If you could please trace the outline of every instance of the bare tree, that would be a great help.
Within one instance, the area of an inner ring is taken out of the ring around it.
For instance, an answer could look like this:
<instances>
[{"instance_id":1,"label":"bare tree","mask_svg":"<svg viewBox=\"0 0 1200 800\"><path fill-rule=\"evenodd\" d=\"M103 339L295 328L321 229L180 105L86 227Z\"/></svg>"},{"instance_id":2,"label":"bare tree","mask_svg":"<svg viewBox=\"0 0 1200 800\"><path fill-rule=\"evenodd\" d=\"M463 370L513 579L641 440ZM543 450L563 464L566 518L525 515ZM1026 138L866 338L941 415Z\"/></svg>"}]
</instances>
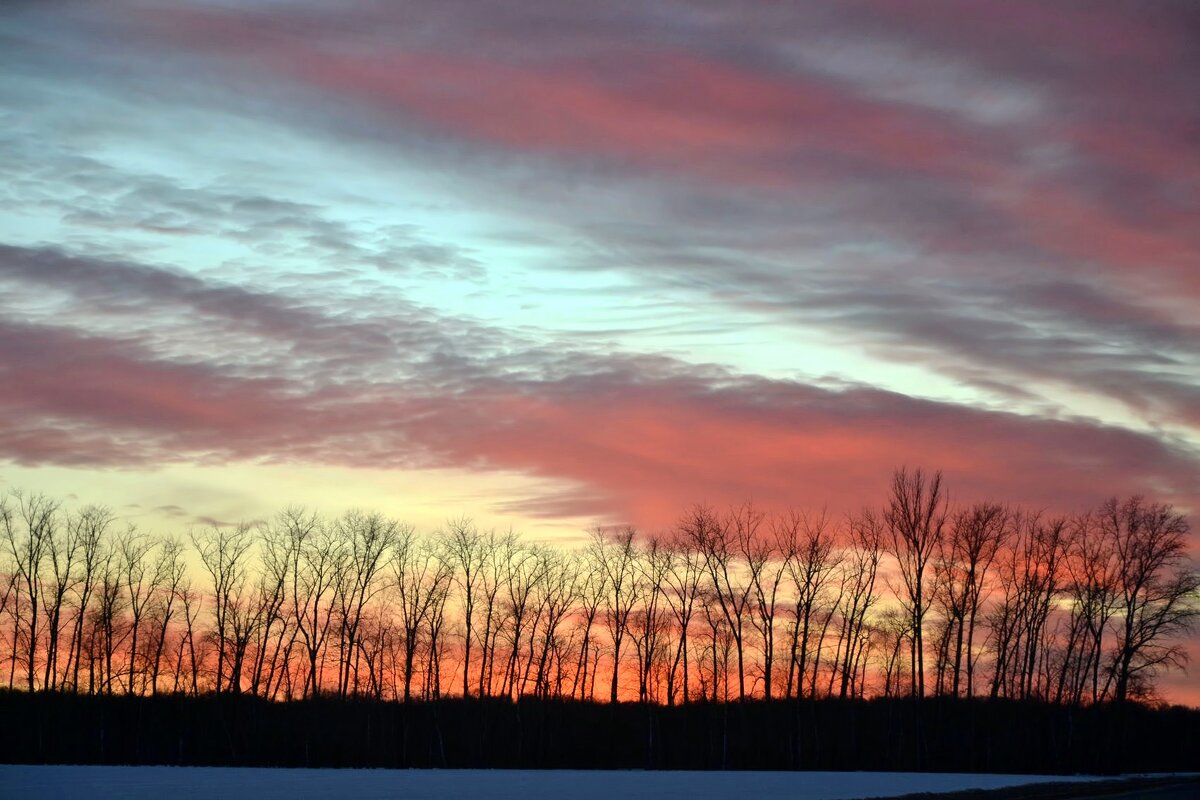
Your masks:
<instances>
[{"instance_id":1,"label":"bare tree","mask_svg":"<svg viewBox=\"0 0 1200 800\"><path fill-rule=\"evenodd\" d=\"M306 695L315 696L322 690L325 647L332 624L340 583L344 575L346 544L339 536L336 530L315 513L295 507L284 510L276 523L289 541L291 597L294 618L307 658Z\"/></svg>"},{"instance_id":2,"label":"bare tree","mask_svg":"<svg viewBox=\"0 0 1200 800\"><path fill-rule=\"evenodd\" d=\"M839 635L840 668L834 666L839 679L839 696L844 698L848 693L861 695L866 681L858 681L859 672L865 669L866 655L872 640L867 622L868 615L878 599L875 589L879 567L882 558L883 524L871 509L864 509L860 514L849 519L850 546L843 562L842 604L840 610L842 625Z\"/></svg>"},{"instance_id":3,"label":"bare tree","mask_svg":"<svg viewBox=\"0 0 1200 800\"><path fill-rule=\"evenodd\" d=\"M704 566L702 558L688 547L686 535L677 530L671 544L674 556L664 577L667 587L665 598L670 609L678 636L674 655L668 671L667 682L667 705L674 705L676 694L676 680L678 672L682 669L681 685L684 704L690 701L689 634L696 601L704 574Z\"/></svg>"},{"instance_id":4,"label":"bare tree","mask_svg":"<svg viewBox=\"0 0 1200 800\"><path fill-rule=\"evenodd\" d=\"M789 536L780 534L787 530L786 524L781 530L777 519L772 519L772 536L760 536L757 527L739 539L744 559L747 567L752 590L751 619L762 645L764 697L769 700L773 695L773 678L775 670L775 643L776 621L781 589L788 569L791 553Z\"/></svg>"},{"instance_id":5,"label":"bare tree","mask_svg":"<svg viewBox=\"0 0 1200 800\"><path fill-rule=\"evenodd\" d=\"M355 692L357 688L360 629L367 606L383 587L380 578L397 540L401 526L398 521L387 518L380 514L350 511L335 523L335 537L343 542L346 548L346 569L344 586L339 595L341 624L339 678L339 693L344 696L349 690L353 671Z\"/></svg>"},{"instance_id":6,"label":"bare tree","mask_svg":"<svg viewBox=\"0 0 1200 800\"><path fill-rule=\"evenodd\" d=\"M939 470L929 477L919 468L910 472L906 467L894 472L889 503L884 512L884 519L889 533L892 554L898 562L905 603L911 618L910 664L913 678L912 693L919 698L925 695L925 661L923 631L927 610L927 568L942 536L946 513L946 500L942 487L942 476Z\"/></svg>"},{"instance_id":7,"label":"bare tree","mask_svg":"<svg viewBox=\"0 0 1200 800\"><path fill-rule=\"evenodd\" d=\"M1075 675L1070 693L1071 701L1081 703L1086 688L1090 682L1092 703L1100 701L1100 672L1104 655L1105 637L1117 608L1117 585L1120 568L1114 539L1095 513L1086 513L1076 519L1071 532L1068 557L1065 562L1069 580L1067 587L1072 602L1068 637L1056 693L1056 699L1062 699L1068 674L1074 665Z\"/></svg>"},{"instance_id":8,"label":"bare tree","mask_svg":"<svg viewBox=\"0 0 1200 800\"><path fill-rule=\"evenodd\" d=\"M131 615L129 634L130 642L127 669L126 693L132 694L138 692L135 682L135 672L139 652L138 648L142 623L148 600L155 587L147 584L146 578L151 572L150 554L154 546L154 542L131 525L118 540L117 548L122 582L125 594L125 604Z\"/></svg>"},{"instance_id":9,"label":"bare tree","mask_svg":"<svg viewBox=\"0 0 1200 800\"><path fill-rule=\"evenodd\" d=\"M610 688L610 702L617 703L622 644L629 628L629 620L637 600L637 587L638 573L636 564L635 529L629 525L617 532L609 532L597 526L592 532L590 553L603 580L604 616L613 647L613 661Z\"/></svg>"},{"instance_id":10,"label":"bare tree","mask_svg":"<svg viewBox=\"0 0 1200 800\"><path fill-rule=\"evenodd\" d=\"M596 618L604 601L606 583L603 569L591 553L586 553L580 558L579 569L583 572L578 592L579 602L579 651L572 684L571 695L583 699L594 699L594 673L591 668L591 658L599 649L593 638L593 630Z\"/></svg>"},{"instance_id":11,"label":"bare tree","mask_svg":"<svg viewBox=\"0 0 1200 800\"><path fill-rule=\"evenodd\" d=\"M13 509L0 514L0 521L3 525L7 545L15 563L17 576L22 583L28 608L25 632L25 659L28 689L33 692L36 687L36 662L40 632L39 625L39 612L42 600L44 565L59 524L59 503L41 494L25 494L15 491L12 496L15 501Z\"/></svg>"},{"instance_id":12,"label":"bare tree","mask_svg":"<svg viewBox=\"0 0 1200 800\"><path fill-rule=\"evenodd\" d=\"M472 520L464 516L447 522L446 529L446 544L449 556L455 566L454 579L461 591L463 614L464 634L462 668L462 693L464 697L470 696L470 667L476 609L481 573L485 567L488 555L488 540L480 533Z\"/></svg>"},{"instance_id":13,"label":"bare tree","mask_svg":"<svg viewBox=\"0 0 1200 800\"><path fill-rule=\"evenodd\" d=\"M438 556L445 571L445 578L440 581L432 593L427 625L428 640L427 653L427 662L424 679L423 699L440 698L442 682L441 672L443 652L442 635L445 626L447 605L451 591L453 564L448 560L440 542L434 545L438 550Z\"/></svg>"},{"instance_id":14,"label":"bare tree","mask_svg":"<svg viewBox=\"0 0 1200 800\"><path fill-rule=\"evenodd\" d=\"M797 698L803 696L809 661L812 637L819 614L821 601L839 563L839 557L836 551L836 535L825 513L811 517L793 511L777 519L775 534L785 555L784 564L791 580L794 593L793 611L788 640L788 671L785 696L791 698L794 685Z\"/></svg>"},{"instance_id":15,"label":"bare tree","mask_svg":"<svg viewBox=\"0 0 1200 800\"><path fill-rule=\"evenodd\" d=\"M175 688L178 689L182 672L183 655L184 645L186 644L189 658L190 693L196 696L199 692L199 676L201 659L198 657L196 643L196 625L202 606L202 595L192 587L191 579L187 579L178 587L178 596L182 606L185 629L180 641L177 662Z\"/></svg>"},{"instance_id":16,"label":"bare tree","mask_svg":"<svg viewBox=\"0 0 1200 800\"><path fill-rule=\"evenodd\" d=\"M667 576L673 568L675 554L656 537L650 540L642 550L636 562L639 575L634 587L640 596L630 620L630 632L638 658L638 700L643 703L658 699L654 683L654 674L663 656L670 613L665 595Z\"/></svg>"},{"instance_id":17,"label":"bare tree","mask_svg":"<svg viewBox=\"0 0 1200 800\"><path fill-rule=\"evenodd\" d=\"M184 552L183 543L176 539L165 539L160 543L159 554L154 566L151 586L157 590L155 594L157 607L154 613L155 623L153 654L151 658L149 684L151 693L158 693L162 661L165 651L171 624L175 616L181 588L184 584L187 567L183 557Z\"/></svg>"},{"instance_id":18,"label":"bare tree","mask_svg":"<svg viewBox=\"0 0 1200 800\"><path fill-rule=\"evenodd\" d=\"M91 505L84 508L77 513L68 517L67 525L73 527L80 546L81 554L79 568L81 572L76 583L76 612L68 657L68 665L72 674L71 683L73 690L78 691L85 622L95 589L98 572L106 555L108 532L115 516L107 507Z\"/></svg>"},{"instance_id":19,"label":"bare tree","mask_svg":"<svg viewBox=\"0 0 1200 800\"><path fill-rule=\"evenodd\" d=\"M237 606L242 602L247 589L249 556L254 542L251 528L243 523L232 527L213 527L192 534L192 542L199 554L201 562L211 581L215 641L217 656L214 688L219 695L223 690L226 664L233 650L233 624ZM195 654L194 640L191 645Z\"/></svg>"},{"instance_id":20,"label":"bare tree","mask_svg":"<svg viewBox=\"0 0 1200 800\"><path fill-rule=\"evenodd\" d=\"M114 659L123 639L120 622L124 610L123 601L124 597L122 575L118 551L113 548L108 548L98 569L97 605L92 630L93 641L89 648L89 693L93 690L109 695L114 691L116 673L114 667Z\"/></svg>"},{"instance_id":21,"label":"bare tree","mask_svg":"<svg viewBox=\"0 0 1200 800\"><path fill-rule=\"evenodd\" d=\"M732 509L725 518L720 518L704 506L694 508L681 527L686 533L692 546L703 556L713 590L713 596L728 627L737 659L739 699L745 699L745 617L752 595L752 584L745 572L744 563L739 558L739 551L745 549L740 543L755 538L764 516L747 503Z\"/></svg>"},{"instance_id":22,"label":"bare tree","mask_svg":"<svg viewBox=\"0 0 1200 800\"><path fill-rule=\"evenodd\" d=\"M276 523L255 526L259 542L260 569L255 588L255 604L260 621L256 630L257 642L250 670L250 693L270 697L277 686L276 677L279 670L279 660L284 651L289 635L296 633L296 625L290 618L286 608L291 584L293 541L287 526Z\"/></svg>"},{"instance_id":23,"label":"bare tree","mask_svg":"<svg viewBox=\"0 0 1200 800\"><path fill-rule=\"evenodd\" d=\"M597 679L607 680L608 701L635 696L630 658L636 656L636 698L647 703L785 696L942 693L970 697L978 688L981 659L991 658L990 695L1069 703L1152 698L1154 676L1184 663L1184 638L1200 614L1200 579L1187 550L1188 521L1170 507L1135 497L1067 518L982 502L949 511L939 475L898 470L884 512L864 511L837 525L824 514L765 516L746 503L720 515L700 505L683 516L670 537L641 540L633 528L594 530L587 546L576 551L523 542L516 534L480 533L469 519L452 520L428 537L382 515L354 510L331 522L295 507L258 526L217 527L192 534L205 585L192 585L182 544L114 526L112 511L91 505L75 513L40 495L9 494L0 500L0 663L7 667L10 688L140 694L164 691L254 693L268 699L365 692L380 699L436 698L452 686L465 694L594 698ZM880 564L890 552L900 569L884 586Z\"/></svg>"},{"instance_id":24,"label":"bare tree","mask_svg":"<svg viewBox=\"0 0 1200 800\"><path fill-rule=\"evenodd\" d=\"M491 695L496 643L500 633L500 610L498 601L500 590L504 582L507 568L507 559L505 554L518 547L517 537L514 531L510 530L498 537L493 530L484 539L481 559L482 567L479 572L479 601L482 605L484 627L480 639L481 659L479 681L479 695L484 698Z\"/></svg>"},{"instance_id":25,"label":"bare tree","mask_svg":"<svg viewBox=\"0 0 1200 800\"><path fill-rule=\"evenodd\" d=\"M397 591L403 634L403 699L406 703L411 699L415 660L423 630L441 594L451 578L451 566L434 547L417 536L414 527L405 524L398 527L392 564L394 584Z\"/></svg>"},{"instance_id":26,"label":"bare tree","mask_svg":"<svg viewBox=\"0 0 1200 800\"><path fill-rule=\"evenodd\" d=\"M702 697L710 697L713 702L721 701L728 702L730 698L729 684L730 662L734 649L734 639L725 615L720 609L716 589L708 584L699 594L698 600L707 629L707 643L702 650L698 674ZM708 665L707 674L705 667L706 661Z\"/></svg>"},{"instance_id":27,"label":"bare tree","mask_svg":"<svg viewBox=\"0 0 1200 800\"><path fill-rule=\"evenodd\" d=\"M1041 695L1047 687L1039 680L1039 667L1047 652L1047 623L1064 583L1064 561L1069 541L1067 519L1059 517L1047 517L1039 513L1025 513L1014 516L1014 530L1001 552L1000 573L1003 598L993 613L991 623L995 663L990 696L1004 695L1021 698Z\"/></svg>"},{"instance_id":28,"label":"bare tree","mask_svg":"<svg viewBox=\"0 0 1200 800\"><path fill-rule=\"evenodd\" d=\"M560 645L559 630L578 598L584 581L580 574L581 561L578 557L546 550L547 562L542 583L541 603L544 609L542 616L540 653L537 660L536 676L534 681L535 693L546 698L559 692L551 690L550 670L551 662Z\"/></svg>"},{"instance_id":29,"label":"bare tree","mask_svg":"<svg viewBox=\"0 0 1200 800\"><path fill-rule=\"evenodd\" d=\"M1179 664L1184 657L1183 648L1171 637L1189 629L1200 612L1196 604L1200 574L1187 566L1186 534L1189 529L1185 518L1168 505L1148 503L1140 497L1133 497L1121 503L1114 498L1104 504L1099 513L1105 533L1113 540L1120 564L1116 582L1118 608L1122 619L1118 629L1113 671L1114 699L1121 703L1129 697L1131 681L1142 673L1164 664Z\"/></svg>"},{"instance_id":30,"label":"bare tree","mask_svg":"<svg viewBox=\"0 0 1200 800\"><path fill-rule=\"evenodd\" d=\"M11 615L13 622L11 630L11 644L8 655L9 667L8 689L14 689L17 655L19 648L21 617L20 613L21 597L19 577L12 543L16 537L14 530L14 512L7 496L0 496L0 523L8 546L4 548L4 555L8 558L13 558L12 562L4 565L3 575L4 579L2 597L3 601L0 610L6 611Z\"/></svg>"},{"instance_id":31,"label":"bare tree","mask_svg":"<svg viewBox=\"0 0 1200 800\"><path fill-rule=\"evenodd\" d=\"M19 591L18 578L15 570L8 564L4 564L0 571L0 618L6 613L11 615L14 621L12 632L11 644L8 648L8 659L10 663L9 676L9 690L13 689L15 673L16 652L18 648L18 632L20 620L18 611ZM0 517L8 510L4 507L3 499L0 499Z\"/></svg>"},{"instance_id":32,"label":"bare tree","mask_svg":"<svg viewBox=\"0 0 1200 800\"><path fill-rule=\"evenodd\" d=\"M543 578L547 565L546 555L542 548L520 544L507 548L505 556L506 565L504 609L506 613L505 629L509 648L501 683L501 694L519 696L524 688L520 685L522 658L523 636L533 637L536 632L536 620L530 620L535 594Z\"/></svg>"},{"instance_id":33,"label":"bare tree","mask_svg":"<svg viewBox=\"0 0 1200 800\"><path fill-rule=\"evenodd\" d=\"M984 596L987 578L997 554L1011 531L1009 511L1004 507L993 503L979 503L954 513L945 538L940 543L936 570L939 576L938 600L944 612L946 625L946 639L939 662L939 692L943 689L942 678L948 678L950 692L957 697L963 690L967 696L973 696L974 670L976 665L975 640L979 615Z\"/></svg>"},{"instance_id":34,"label":"bare tree","mask_svg":"<svg viewBox=\"0 0 1200 800\"><path fill-rule=\"evenodd\" d=\"M911 613L907 609L889 608L880 616L876 630L884 655L883 670L884 696L889 697L899 696L903 691L904 661L900 656L906 642L910 642L913 637ZM912 682L910 677L910 694Z\"/></svg>"},{"instance_id":35,"label":"bare tree","mask_svg":"<svg viewBox=\"0 0 1200 800\"><path fill-rule=\"evenodd\" d=\"M49 574L43 597L47 631L44 671L42 685L48 689L55 689L58 677L58 657L60 636L62 632L64 604L69 591L74 587L79 578L76 567L81 554L82 542L79 528L69 515L64 524L56 526L47 542Z\"/></svg>"}]
</instances>

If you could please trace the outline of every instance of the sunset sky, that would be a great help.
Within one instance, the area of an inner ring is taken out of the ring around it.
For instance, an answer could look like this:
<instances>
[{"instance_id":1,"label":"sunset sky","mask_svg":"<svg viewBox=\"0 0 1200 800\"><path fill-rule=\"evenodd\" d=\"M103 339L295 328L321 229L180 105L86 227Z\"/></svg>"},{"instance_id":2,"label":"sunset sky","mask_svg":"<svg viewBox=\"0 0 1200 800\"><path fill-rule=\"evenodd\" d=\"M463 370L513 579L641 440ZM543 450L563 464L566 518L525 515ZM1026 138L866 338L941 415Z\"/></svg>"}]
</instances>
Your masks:
<instances>
[{"instance_id":1,"label":"sunset sky","mask_svg":"<svg viewBox=\"0 0 1200 800\"><path fill-rule=\"evenodd\" d=\"M380 508L427 527L459 512L545 537L573 537L594 521L665 527L692 501L848 509L880 500L892 468L904 464L944 468L953 500L988 497L1064 511L1091 506L1111 494L1145 493L1195 515L1200 505L1200 15L1195 2L580 2L93 2L5 2L0 23L0 481L109 506L152 530L256 519L286 504Z\"/></svg>"}]
</instances>

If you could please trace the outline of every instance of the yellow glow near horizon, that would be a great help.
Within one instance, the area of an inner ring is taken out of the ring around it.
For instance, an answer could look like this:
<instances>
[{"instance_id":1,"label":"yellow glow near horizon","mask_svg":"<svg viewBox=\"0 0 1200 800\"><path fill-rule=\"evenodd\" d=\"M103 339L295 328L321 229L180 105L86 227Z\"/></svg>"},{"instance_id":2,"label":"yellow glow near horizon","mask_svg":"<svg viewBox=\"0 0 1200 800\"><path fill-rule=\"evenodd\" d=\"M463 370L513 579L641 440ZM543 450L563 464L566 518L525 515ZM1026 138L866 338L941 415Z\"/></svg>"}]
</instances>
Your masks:
<instances>
[{"instance_id":1,"label":"yellow glow near horizon","mask_svg":"<svg viewBox=\"0 0 1200 800\"><path fill-rule=\"evenodd\" d=\"M266 519L288 505L304 505L331 517L353 508L377 510L429 531L439 528L447 518L468 515L482 528L516 529L532 539L565 542L579 539L593 520L574 518L548 520L514 510L514 505L570 488L561 483L533 478L518 473L445 469L409 470L237 463L226 465L179 464L150 469L114 469L4 466L0 473L0 491L14 489L43 493L64 500L71 508L96 503L111 507L121 519L158 534L179 535L214 522L229 524Z\"/></svg>"}]
</instances>

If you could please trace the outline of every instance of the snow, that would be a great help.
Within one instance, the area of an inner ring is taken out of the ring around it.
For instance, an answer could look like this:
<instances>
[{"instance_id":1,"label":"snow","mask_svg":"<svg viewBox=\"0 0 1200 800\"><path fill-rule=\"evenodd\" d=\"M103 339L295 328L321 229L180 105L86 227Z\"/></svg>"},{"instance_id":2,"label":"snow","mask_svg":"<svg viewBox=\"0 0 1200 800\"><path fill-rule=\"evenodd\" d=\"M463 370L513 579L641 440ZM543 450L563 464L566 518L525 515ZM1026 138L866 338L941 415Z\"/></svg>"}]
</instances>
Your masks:
<instances>
[{"instance_id":1,"label":"snow","mask_svg":"<svg viewBox=\"0 0 1200 800\"><path fill-rule=\"evenodd\" d=\"M654 798L658 800L723 800L748 796L765 800L837 800L971 789L992 789L1031 783L1093 780L1097 778L1029 775L856 772L698 772L676 771L295 769L257 768L64 766L0 765L0 798L86 798L90 800L180 800L204 798L270 800L305 800L309 798L351 798L355 800L446 800L469 797L521 800L556 798L576 800L613 800L617 798Z\"/></svg>"}]
</instances>

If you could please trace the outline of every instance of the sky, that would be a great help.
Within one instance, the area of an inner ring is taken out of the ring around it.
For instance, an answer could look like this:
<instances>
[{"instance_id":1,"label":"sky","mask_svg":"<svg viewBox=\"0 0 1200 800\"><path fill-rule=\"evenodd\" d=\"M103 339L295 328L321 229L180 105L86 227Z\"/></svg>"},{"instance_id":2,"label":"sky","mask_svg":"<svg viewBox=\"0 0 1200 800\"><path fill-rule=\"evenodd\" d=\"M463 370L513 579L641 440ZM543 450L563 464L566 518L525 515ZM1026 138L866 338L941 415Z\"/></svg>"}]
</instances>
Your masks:
<instances>
[{"instance_id":1,"label":"sky","mask_svg":"<svg viewBox=\"0 0 1200 800\"><path fill-rule=\"evenodd\" d=\"M140 525L168 531L261 518L288 504L379 508L426 526L462 513L549 539L571 539L595 522L665 528L692 502L849 510L881 500L892 469L905 464L944 469L953 501L993 498L1062 512L1087 508L1112 495L1145 494L1196 515L1200 499L1200 8L1190 2L624 2L116 1L3 3L0 23L0 482L110 506Z\"/></svg>"}]
</instances>

